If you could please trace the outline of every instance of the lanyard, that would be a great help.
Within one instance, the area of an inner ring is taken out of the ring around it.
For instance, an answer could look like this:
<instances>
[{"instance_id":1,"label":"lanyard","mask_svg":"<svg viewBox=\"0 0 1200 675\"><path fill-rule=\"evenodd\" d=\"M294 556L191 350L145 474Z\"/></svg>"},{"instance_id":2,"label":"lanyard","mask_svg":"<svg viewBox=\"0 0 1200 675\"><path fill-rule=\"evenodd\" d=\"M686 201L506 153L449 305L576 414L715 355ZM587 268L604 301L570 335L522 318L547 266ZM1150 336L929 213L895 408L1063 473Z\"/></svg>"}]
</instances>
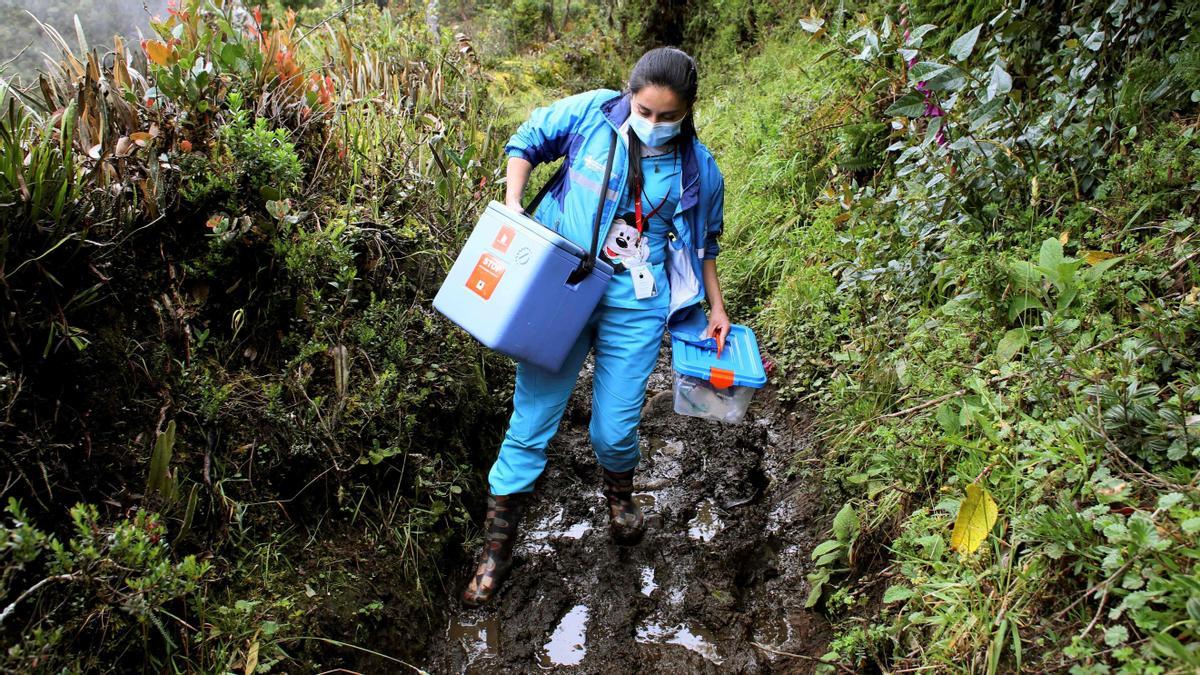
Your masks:
<instances>
[{"instance_id":1,"label":"lanyard","mask_svg":"<svg viewBox=\"0 0 1200 675\"><path fill-rule=\"evenodd\" d=\"M670 194L670 190L665 194L659 205L643 218L642 209L642 202L641 198L645 188L641 188L635 200L635 209L636 227L640 237L644 228L644 222L655 216L668 199Z\"/></svg>"},{"instance_id":2,"label":"lanyard","mask_svg":"<svg viewBox=\"0 0 1200 675\"><path fill-rule=\"evenodd\" d=\"M656 215L666 202L670 195L670 187L667 191L658 205L648 214L643 219L642 208L642 195L645 194L644 185L637 185L638 189L635 201L635 213L636 227L640 238L644 229L644 223ZM647 194L647 201L650 201Z\"/></svg>"}]
</instances>

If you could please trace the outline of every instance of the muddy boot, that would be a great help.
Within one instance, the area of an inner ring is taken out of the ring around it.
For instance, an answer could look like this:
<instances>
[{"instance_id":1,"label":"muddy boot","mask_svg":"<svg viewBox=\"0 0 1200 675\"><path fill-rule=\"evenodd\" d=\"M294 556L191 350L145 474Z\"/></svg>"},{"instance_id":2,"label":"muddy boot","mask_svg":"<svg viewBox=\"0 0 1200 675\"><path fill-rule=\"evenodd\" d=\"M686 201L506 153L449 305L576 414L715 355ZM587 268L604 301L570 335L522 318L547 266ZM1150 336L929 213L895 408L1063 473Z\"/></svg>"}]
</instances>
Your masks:
<instances>
[{"instance_id":1,"label":"muddy boot","mask_svg":"<svg viewBox=\"0 0 1200 675\"><path fill-rule=\"evenodd\" d=\"M478 560L478 566L475 574L462 594L462 603L468 607L477 607L489 602L507 576L512 566L512 552L521 517L532 493L525 492L508 495L493 495L489 491L487 519L484 527L485 541Z\"/></svg>"},{"instance_id":2,"label":"muddy boot","mask_svg":"<svg viewBox=\"0 0 1200 675\"><path fill-rule=\"evenodd\" d=\"M643 513L632 497L634 469L624 472L612 472L602 467L604 486L603 492L608 502L610 530L613 540L619 545L635 545L640 542L645 532L645 523Z\"/></svg>"}]
</instances>

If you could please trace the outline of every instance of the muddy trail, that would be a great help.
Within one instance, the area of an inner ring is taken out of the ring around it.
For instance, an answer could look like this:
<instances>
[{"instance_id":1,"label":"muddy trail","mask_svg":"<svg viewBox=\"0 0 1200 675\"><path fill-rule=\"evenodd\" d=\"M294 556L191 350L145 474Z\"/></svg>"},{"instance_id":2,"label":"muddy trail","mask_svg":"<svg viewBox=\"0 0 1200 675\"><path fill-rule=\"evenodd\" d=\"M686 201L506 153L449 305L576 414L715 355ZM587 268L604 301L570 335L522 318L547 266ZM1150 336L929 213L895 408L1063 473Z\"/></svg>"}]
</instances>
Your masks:
<instances>
[{"instance_id":1,"label":"muddy trail","mask_svg":"<svg viewBox=\"0 0 1200 675\"><path fill-rule=\"evenodd\" d=\"M548 450L549 462L518 536L513 573L491 606L468 611L454 604L442 635L432 647L425 668L434 673L526 672L548 669L582 673L685 672L811 672L814 662L776 652L818 657L826 651L829 629L822 615L803 609L810 552L828 529L817 471L799 472L810 477L787 480L787 470L798 450L812 455L803 420L778 408L770 387L758 393L742 424L730 426L673 413L670 347L665 345L648 391L641 432L642 461L635 481L635 494L647 516L648 531L640 546L621 548L610 541L599 470L588 439L592 360L585 366L558 433ZM473 562L454 573L452 589L460 592L474 568Z\"/></svg>"}]
</instances>

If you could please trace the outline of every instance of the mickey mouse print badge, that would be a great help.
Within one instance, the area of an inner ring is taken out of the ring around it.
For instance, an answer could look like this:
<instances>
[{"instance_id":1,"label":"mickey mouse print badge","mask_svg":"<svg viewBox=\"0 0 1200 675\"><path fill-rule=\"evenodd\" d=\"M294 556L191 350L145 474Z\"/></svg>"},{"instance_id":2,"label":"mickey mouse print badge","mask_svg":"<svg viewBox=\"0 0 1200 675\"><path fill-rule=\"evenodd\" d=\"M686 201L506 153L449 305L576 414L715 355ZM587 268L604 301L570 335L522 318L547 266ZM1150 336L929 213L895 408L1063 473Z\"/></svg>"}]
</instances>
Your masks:
<instances>
[{"instance_id":1,"label":"mickey mouse print badge","mask_svg":"<svg viewBox=\"0 0 1200 675\"><path fill-rule=\"evenodd\" d=\"M613 266L614 271L619 273L636 266L644 264L650 259L649 243L645 237L641 236L633 224L634 220L634 214L625 214L615 218L607 236L601 252L602 257Z\"/></svg>"}]
</instances>

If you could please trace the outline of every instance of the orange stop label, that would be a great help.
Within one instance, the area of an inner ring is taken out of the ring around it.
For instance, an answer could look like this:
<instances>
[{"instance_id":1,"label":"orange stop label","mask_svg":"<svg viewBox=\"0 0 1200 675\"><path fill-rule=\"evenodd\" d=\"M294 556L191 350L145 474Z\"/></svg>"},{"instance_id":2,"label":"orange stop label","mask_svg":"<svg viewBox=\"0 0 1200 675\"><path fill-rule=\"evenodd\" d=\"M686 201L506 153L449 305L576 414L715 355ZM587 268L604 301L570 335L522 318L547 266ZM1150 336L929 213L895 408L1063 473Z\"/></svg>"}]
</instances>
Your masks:
<instances>
[{"instance_id":1,"label":"orange stop label","mask_svg":"<svg viewBox=\"0 0 1200 675\"><path fill-rule=\"evenodd\" d=\"M488 253L482 254L466 284L469 289L485 300L489 300L505 271L505 266L501 260Z\"/></svg>"}]
</instances>

